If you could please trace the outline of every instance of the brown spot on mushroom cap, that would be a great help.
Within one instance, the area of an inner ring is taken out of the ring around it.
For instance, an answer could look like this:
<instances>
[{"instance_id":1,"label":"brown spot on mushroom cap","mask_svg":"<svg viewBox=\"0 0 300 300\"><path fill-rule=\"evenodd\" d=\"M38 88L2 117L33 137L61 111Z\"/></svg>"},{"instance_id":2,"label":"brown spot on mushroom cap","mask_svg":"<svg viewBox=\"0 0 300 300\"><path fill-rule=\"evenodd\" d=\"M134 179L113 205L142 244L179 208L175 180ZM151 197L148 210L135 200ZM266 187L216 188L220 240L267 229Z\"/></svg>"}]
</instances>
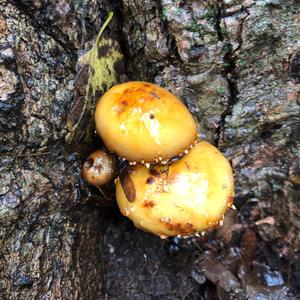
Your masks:
<instances>
[{"instance_id":1,"label":"brown spot on mushroom cap","mask_svg":"<svg viewBox=\"0 0 300 300\"><path fill-rule=\"evenodd\" d=\"M235 195L229 195L228 198L228 205L229 207L233 204L234 196Z\"/></svg>"},{"instance_id":2,"label":"brown spot on mushroom cap","mask_svg":"<svg viewBox=\"0 0 300 300\"><path fill-rule=\"evenodd\" d=\"M148 179L147 177L146 183L149 184L153 184L154 182L155 181L153 177L149 177Z\"/></svg>"},{"instance_id":3,"label":"brown spot on mushroom cap","mask_svg":"<svg viewBox=\"0 0 300 300\"><path fill-rule=\"evenodd\" d=\"M86 161L84 162L84 166L89 169L90 168L92 167L94 163L94 159L92 157L88 157Z\"/></svg>"},{"instance_id":4,"label":"brown spot on mushroom cap","mask_svg":"<svg viewBox=\"0 0 300 300\"><path fill-rule=\"evenodd\" d=\"M181 228L181 224L179 223L177 223L174 225L176 230L179 230Z\"/></svg>"},{"instance_id":5,"label":"brown spot on mushroom cap","mask_svg":"<svg viewBox=\"0 0 300 300\"><path fill-rule=\"evenodd\" d=\"M96 127L98 133L108 148L130 161L149 163L153 163L158 158L164 162L184 151L197 139L197 133L196 124L192 116L183 103L167 90L153 84L142 82L129 82L115 86L105 93L97 104L95 115Z\"/></svg>"},{"instance_id":6,"label":"brown spot on mushroom cap","mask_svg":"<svg viewBox=\"0 0 300 300\"><path fill-rule=\"evenodd\" d=\"M172 224L168 223L166 223L166 226L168 230L173 231L174 230L174 226Z\"/></svg>"},{"instance_id":7,"label":"brown spot on mushroom cap","mask_svg":"<svg viewBox=\"0 0 300 300\"><path fill-rule=\"evenodd\" d=\"M153 91L151 91L150 94L157 99L160 99L160 96L156 93Z\"/></svg>"},{"instance_id":8,"label":"brown spot on mushroom cap","mask_svg":"<svg viewBox=\"0 0 300 300\"><path fill-rule=\"evenodd\" d=\"M156 177L160 177L161 175L161 173L155 169L150 169L149 172L150 174Z\"/></svg>"},{"instance_id":9,"label":"brown spot on mushroom cap","mask_svg":"<svg viewBox=\"0 0 300 300\"><path fill-rule=\"evenodd\" d=\"M193 226L194 225L190 223L186 223L185 226L187 228L192 228Z\"/></svg>"},{"instance_id":10,"label":"brown spot on mushroom cap","mask_svg":"<svg viewBox=\"0 0 300 300\"><path fill-rule=\"evenodd\" d=\"M144 207L154 207L155 205L154 201L148 200L144 200L143 204L141 205Z\"/></svg>"},{"instance_id":11,"label":"brown spot on mushroom cap","mask_svg":"<svg viewBox=\"0 0 300 300\"><path fill-rule=\"evenodd\" d=\"M135 201L131 203L127 200L121 185L117 182L116 189L117 202L121 210L127 209L131 211L129 217L138 228L157 234L162 234L166 236L174 236L179 235L186 236L218 226L228 208L232 203L234 191L233 184L233 176L230 164L222 154L212 145L203 141L197 144L187 155L176 161L166 166L159 166L153 167L150 170L140 164L133 167L134 171L131 178L135 187L136 195ZM145 210L145 201L150 199L155 202L155 206L150 209ZM152 184L148 184L149 174L154 177L154 174L159 175Z\"/></svg>"}]
</instances>

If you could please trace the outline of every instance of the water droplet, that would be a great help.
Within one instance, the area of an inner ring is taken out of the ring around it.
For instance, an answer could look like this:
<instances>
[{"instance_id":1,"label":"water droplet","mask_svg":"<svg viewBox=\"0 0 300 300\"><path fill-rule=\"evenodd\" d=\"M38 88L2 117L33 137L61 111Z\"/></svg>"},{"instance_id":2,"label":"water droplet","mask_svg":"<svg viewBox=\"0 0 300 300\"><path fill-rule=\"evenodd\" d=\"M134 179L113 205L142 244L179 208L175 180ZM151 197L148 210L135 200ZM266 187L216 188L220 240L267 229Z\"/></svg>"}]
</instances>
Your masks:
<instances>
[{"instance_id":1,"label":"water droplet","mask_svg":"<svg viewBox=\"0 0 300 300\"><path fill-rule=\"evenodd\" d=\"M168 185L164 184L163 187L163 192L168 193L166 192L170 192L169 191Z\"/></svg>"},{"instance_id":2,"label":"water droplet","mask_svg":"<svg viewBox=\"0 0 300 300\"><path fill-rule=\"evenodd\" d=\"M109 244L108 247L109 249L109 253L112 254L116 251L115 250L113 246Z\"/></svg>"},{"instance_id":3,"label":"water droplet","mask_svg":"<svg viewBox=\"0 0 300 300\"><path fill-rule=\"evenodd\" d=\"M129 213L128 209L124 209L123 211L123 215L128 216L129 216L130 212Z\"/></svg>"}]
</instances>

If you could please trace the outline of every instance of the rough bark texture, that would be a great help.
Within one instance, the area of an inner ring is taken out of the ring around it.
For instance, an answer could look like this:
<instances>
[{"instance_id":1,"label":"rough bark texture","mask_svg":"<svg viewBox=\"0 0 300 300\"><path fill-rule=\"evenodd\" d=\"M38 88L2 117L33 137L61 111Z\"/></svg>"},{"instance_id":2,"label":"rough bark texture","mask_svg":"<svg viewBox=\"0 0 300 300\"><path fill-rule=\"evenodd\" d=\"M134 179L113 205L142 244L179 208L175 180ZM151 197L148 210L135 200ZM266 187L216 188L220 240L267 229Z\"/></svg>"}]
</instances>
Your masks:
<instances>
[{"instance_id":1,"label":"rough bark texture","mask_svg":"<svg viewBox=\"0 0 300 300\"><path fill-rule=\"evenodd\" d=\"M0 0L0 245L0 299L272 299L296 299L300 292L300 205L300 70L300 4L298 0L186 1L169 0L77 1L46 1ZM179 96L187 105L197 121L203 137L216 144L231 161L235 172L237 214L231 213L222 228L202 238L162 240L136 229L116 211L99 208L90 204L92 191L81 182L80 168L83 157L82 152L68 147L64 141L66 133L66 116L73 100L73 88L77 58L81 50L87 50L110 9L116 13L109 30L118 33L126 64L126 74L129 79L151 81L166 87Z\"/></svg>"}]
</instances>

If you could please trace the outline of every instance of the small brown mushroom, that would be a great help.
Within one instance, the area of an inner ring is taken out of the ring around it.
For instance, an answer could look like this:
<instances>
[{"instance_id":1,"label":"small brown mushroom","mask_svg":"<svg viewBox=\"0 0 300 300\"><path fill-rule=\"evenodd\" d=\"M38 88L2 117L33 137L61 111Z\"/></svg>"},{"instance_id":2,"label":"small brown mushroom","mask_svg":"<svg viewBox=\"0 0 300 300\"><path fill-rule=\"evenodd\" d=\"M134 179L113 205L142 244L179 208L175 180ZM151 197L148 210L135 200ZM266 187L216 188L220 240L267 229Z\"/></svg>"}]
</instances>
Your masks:
<instances>
[{"instance_id":1,"label":"small brown mushroom","mask_svg":"<svg viewBox=\"0 0 300 300\"><path fill-rule=\"evenodd\" d=\"M83 165L82 170L82 176L85 181L90 184L98 188L110 182L113 178L115 174L116 165L116 161L115 157L111 154L101 150L97 150L92 152L86 160Z\"/></svg>"}]
</instances>

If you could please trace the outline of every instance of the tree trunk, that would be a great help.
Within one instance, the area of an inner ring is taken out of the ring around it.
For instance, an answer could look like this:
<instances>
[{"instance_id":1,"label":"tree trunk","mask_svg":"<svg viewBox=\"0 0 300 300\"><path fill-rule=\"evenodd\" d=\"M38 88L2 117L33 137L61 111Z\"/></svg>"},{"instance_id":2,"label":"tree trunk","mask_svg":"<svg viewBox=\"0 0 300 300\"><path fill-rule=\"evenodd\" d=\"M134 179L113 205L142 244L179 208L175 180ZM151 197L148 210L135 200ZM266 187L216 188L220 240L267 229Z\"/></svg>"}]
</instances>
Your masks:
<instances>
[{"instance_id":1,"label":"tree trunk","mask_svg":"<svg viewBox=\"0 0 300 300\"><path fill-rule=\"evenodd\" d=\"M300 291L300 205L300 67L299 21L300 7L298 0L186 1L173 0L73 1L0 0L0 224L0 299L213 299L255 299L259 297L285 299L295 299ZM115 210L93 205L95 196L102 198L100 193L86 186L81 180L80 169L85 155L98 141L75 148L67 145L64 139L67 133L66 118L74 100L74 82L76 75L76 64L82 50L88 50L110 10L115 12L114 19L107 30L120 44L125 60L125 78L155 82L176 94L185 102L197 121L202 137L217 145L231 161L235 174L237 216L222 229L187 240L163 240L136 229ZM262 274L263 279L256 279L256 274ZM268 283L266 274L274 280ZM218 273L226 274L220 280Z\"/></svg>"}]
</instances>

